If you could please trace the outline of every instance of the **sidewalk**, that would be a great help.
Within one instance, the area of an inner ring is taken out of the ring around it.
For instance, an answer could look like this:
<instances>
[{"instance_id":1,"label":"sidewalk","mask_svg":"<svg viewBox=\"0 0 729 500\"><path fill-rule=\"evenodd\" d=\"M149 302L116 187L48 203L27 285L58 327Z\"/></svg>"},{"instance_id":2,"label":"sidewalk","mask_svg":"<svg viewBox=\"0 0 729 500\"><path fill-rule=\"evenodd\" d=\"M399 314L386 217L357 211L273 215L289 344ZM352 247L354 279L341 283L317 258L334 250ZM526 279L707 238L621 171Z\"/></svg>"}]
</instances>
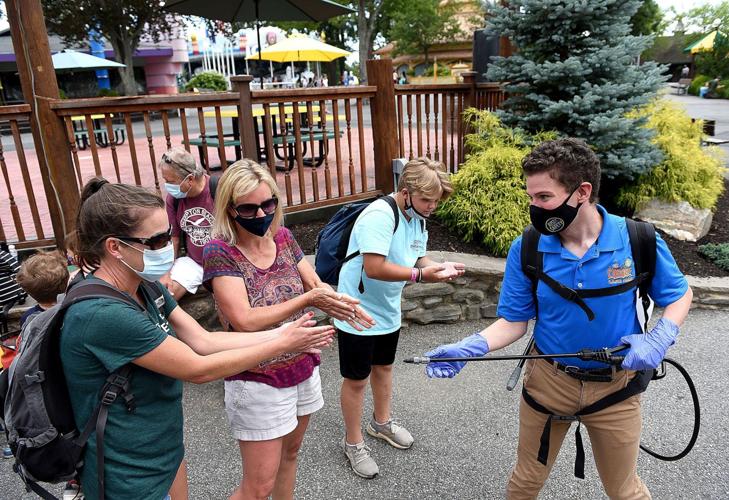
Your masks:
<instances>
[{"instance_id":1,"label":"sidewalk","mask_svg":"<svg viewBox=\"0 0 729 500\"><path fill-rule=\"evenodd\" d=\"M729 100L725 99L705 99L690 95L677 95L667 91L661 96L683 107L690 117L700 119L716 121L715 132L715 137L719 139L725 139L729 140ZM727 161L729 166L729 143L717 146L727 154Z\"/></svg>"},{"instance_id":2,"label":"sidewalk","mask_svg":"<svg viewBox=\"0 0 729 500\"><path fill-rule=\"evenodd\" d=\"M515 365L510 361L467 365L463 373L453 380L430 380L425 377L422 366L403 365L402 358L420 354L440 343L455 341L488 324L484 321L442 325L414 326L402 332L395 368L393 413L417 438L413 449L402 452L369 437L365 438L380 466L382 476L370 481L354 476L338 446L342 433L338 396L340 381L336 346L323 352L321 369L325 406L313 417L302 448L295 499L368 499L406 500L420 498L467 499L503 498L509 472L514 463L518 429L519 387L513 393L505 390L506 382ZM669 354L688 369L699 391L702 416L701 432L695 448L688 457L676 462L662 462L640 453L638 471L656 499L729 499L725 454L729 446L729 409L722 397L728 373L729 337L721 334L729 322L728 311L694 310L690 314L676 345ZM202 385L184 385L185 442L190 484L190 499L226 499L240 480L239 449L229 434L223 406L223 385L219 382ZM644 443L662 453L675 452L686 444L692 427L692 416L685 385L671 369L664 380L652 383L644 397ZM587 433L583 432L586 448L586 480L578 480L572 475L575 454L574 429L567 435L558 460L539 499L605 499L596 471ZM22 492L20 481L11 471L11 460L0 461L0 497L14 500L35 498ZM526 338L502 353L521 353ZM369 394L365 403L365 419L372 407Z\"/></svg>"}]
</instances>

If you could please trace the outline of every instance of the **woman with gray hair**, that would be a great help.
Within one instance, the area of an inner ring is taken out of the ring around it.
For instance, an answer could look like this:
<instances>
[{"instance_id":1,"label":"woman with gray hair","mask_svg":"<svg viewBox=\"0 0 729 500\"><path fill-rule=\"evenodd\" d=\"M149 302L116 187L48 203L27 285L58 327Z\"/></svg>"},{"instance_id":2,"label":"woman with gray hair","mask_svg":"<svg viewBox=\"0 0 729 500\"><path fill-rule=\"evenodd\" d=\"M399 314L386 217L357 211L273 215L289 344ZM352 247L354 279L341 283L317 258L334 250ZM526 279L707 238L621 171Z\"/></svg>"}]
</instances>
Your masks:
<instances>
[{"instance_id":1,"label":"woman with gray hair","mask_svg":"<svg viewBox=\"0 0 729 500\"><path fill-rule=\"evenodd\" d=\"M194 157L183 148L173 148L163 154L158 165L167 194L166 201L166 209L172 230L172 240L175 251L175 261L171 271L160 280L178 301L185 293L195 294L202 281L203 274L202 261L203 246L212 238L210 234L214 221L214 212L215 180L206 174L203 168L196 164ZM183 246L186 250L186 255L180 256Z\"/></svg>"}]
</instances>

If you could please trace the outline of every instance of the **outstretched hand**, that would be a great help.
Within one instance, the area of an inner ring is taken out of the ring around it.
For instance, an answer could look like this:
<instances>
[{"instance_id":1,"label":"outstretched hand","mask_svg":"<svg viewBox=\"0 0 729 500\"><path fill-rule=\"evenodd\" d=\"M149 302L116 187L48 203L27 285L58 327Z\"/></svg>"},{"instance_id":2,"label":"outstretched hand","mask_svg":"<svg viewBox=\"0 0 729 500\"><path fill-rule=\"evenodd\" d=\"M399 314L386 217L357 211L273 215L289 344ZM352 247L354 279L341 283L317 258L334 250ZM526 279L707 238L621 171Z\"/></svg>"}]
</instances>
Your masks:
<instances>
[{"instance_id":1,"label":"outstretched hand","mask_svg":"<svg viewBox=\"0 0 729 500\"><path fill-rule=\"evenodd\" d=\"M286 347L286 352L319 352L320 349L327 347L332 343L335 330L332 325L318 326L313 319L313 313L308 312L296 320L285 324L278 328L279 337Z\"/></svg>"},{"instance_id":2,"label":"outstretched hand","mask_svg":"<svg viewBox=\"0 0 729 500\"><path fill-rule=\"evenodd\" d=\"M476 333L455 343L442 345L426 353L425 356L432 359L443 358L472 357L483 356L489 352L489 347L485 338L479 334ZM467 362L463 361L454 361L444 362L432 361L426 365L426 373L429 378L452 378L460 372Z\"/></svg>"}]
</instances>

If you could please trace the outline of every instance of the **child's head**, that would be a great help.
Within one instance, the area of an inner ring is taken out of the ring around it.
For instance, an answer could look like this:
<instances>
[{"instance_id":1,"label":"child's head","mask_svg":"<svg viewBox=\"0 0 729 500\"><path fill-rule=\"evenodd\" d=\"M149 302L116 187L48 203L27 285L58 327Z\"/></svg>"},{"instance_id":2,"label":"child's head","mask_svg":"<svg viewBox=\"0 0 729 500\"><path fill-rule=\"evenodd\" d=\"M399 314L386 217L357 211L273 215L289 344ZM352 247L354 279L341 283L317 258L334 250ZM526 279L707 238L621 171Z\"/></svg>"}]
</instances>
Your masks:
<instances>
[{"instance_id":1,"label":"child's head","mask_svg":"<svg viewBox=\"0 0 729 500\"><path fill-rule=\"evenodd\" d=\"M69 278L66 260L59 252L48 252L40 251L23 261L16 278L19 285L34 299L40 304L55 304L58 295L65 292Z\"/></svg>"}]
</instances>

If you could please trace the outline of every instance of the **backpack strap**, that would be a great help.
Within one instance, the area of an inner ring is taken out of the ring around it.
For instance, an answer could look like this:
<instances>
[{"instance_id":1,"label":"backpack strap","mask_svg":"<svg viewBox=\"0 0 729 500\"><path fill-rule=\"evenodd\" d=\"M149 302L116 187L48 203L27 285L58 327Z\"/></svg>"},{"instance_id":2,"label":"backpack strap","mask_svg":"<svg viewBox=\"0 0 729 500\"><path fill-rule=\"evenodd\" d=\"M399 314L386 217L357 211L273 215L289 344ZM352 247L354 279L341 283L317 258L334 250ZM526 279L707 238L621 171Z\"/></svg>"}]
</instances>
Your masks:
<instances>
[{"instance_id":1,"label":"backpack strap","mask_svg":"<svg viewBox=\"0 0 729 500\"><path fill-rule=\"evenodd\" d=\"M399 208L395 199L389 195L385 195L376 200L382 199L389 205L393 212L394 218L394 223L393 234L396 232L399 225ZM345 257L342 261L341 265L361 254L359 250L356 250ZM358 289L360 294L364 293L364 287L362 274L365 270L363 268L360 278ZM351 230L348 236L347 234L347 243L351 236Z\"/></svg>"},{"instance_id":2,"label":"backpack strap","mask_svg":"<svg viewBox=\"0 0 729 500\"><path fill-rule=\"evenodd\" d=\"M644 313L642 324L643 332L647 331L647 325L650 314L651 302L648 292L655 272L657 247L655 227L651 224L646 222L636 221L625 217L626 226L628 231L632 254L636 272L636 279L642 279L638 289L639 296Z\"/></svg>"},{"instance_id":3,"label":"backpack strap","mask_svg":"<svg viewBox=\"0 0 729 500\"><path fill-rule=\"evenodd\" d=\"M636 373L626 386L604 397L590 405L580 410L573 415L563 415L557 414L539 403L529 394L525 387L521 390L524 401L533 409L548 416L540 440L540 447L538 451L537 460L546 466L550 447L551 425L553 421L571 422L576 420L578 424L575 434L576 452L574 475L580 479L584 479L584 464L585 454L580 430L581 424L581 417L587 415L595 413L645 391L655 372L654 370L644 370Z\"/></svg>"},{"instance_id":4,"label":"backpack strap","mask_svg":"<svg viewBox=\"0 0 729 500\"><path fill-rule=\"evenodd\" d=\"M543 259L543 253L538 251L538 246L541 235L534 227L533 225L529 225L523 230L520 257L522 272L530 279L532 286L532 294L536 312L538 318L538 311L537 288L540 274L542 273Z\"/></svg>"},{"instance_id":5,"label":"backpack strap","mask_svg":"<svg viewBox=\"0 0 729 500\"><path fill-rule=\"evenodd\" d=\"M532 280L532 292L538 312L538 304L536 294L536 288L538 281L542 281L561 297L578 305L585 313L590 321L594 320L595 316L593 312L583 299L588 298L603 297L622 293L633 288L638 288L644 311L643 329L647 324L648 314L651 302L647 292L655 269L656 248L655 243L655 230L651 225L632 221L628 226L633 258L636 263L636 277L631 281L615 286L596 289L583 289L575 290L557 281L543 271L543 254L538 251L539 233L530 225L524 232L522 241L521 262L523 272Z\"/></svg>"},{"instance_id":6,"label":"backpack strap","mask_svg":"<svg viewBox=\"0 0 729 500\"><path fill-rule=\"evenodd\" d=\"M219 181L219 177L211 175L210 177L209 184L209 188L211 196L212 199L215 200L216 193Z\"/></svg>"}]
</instances>

